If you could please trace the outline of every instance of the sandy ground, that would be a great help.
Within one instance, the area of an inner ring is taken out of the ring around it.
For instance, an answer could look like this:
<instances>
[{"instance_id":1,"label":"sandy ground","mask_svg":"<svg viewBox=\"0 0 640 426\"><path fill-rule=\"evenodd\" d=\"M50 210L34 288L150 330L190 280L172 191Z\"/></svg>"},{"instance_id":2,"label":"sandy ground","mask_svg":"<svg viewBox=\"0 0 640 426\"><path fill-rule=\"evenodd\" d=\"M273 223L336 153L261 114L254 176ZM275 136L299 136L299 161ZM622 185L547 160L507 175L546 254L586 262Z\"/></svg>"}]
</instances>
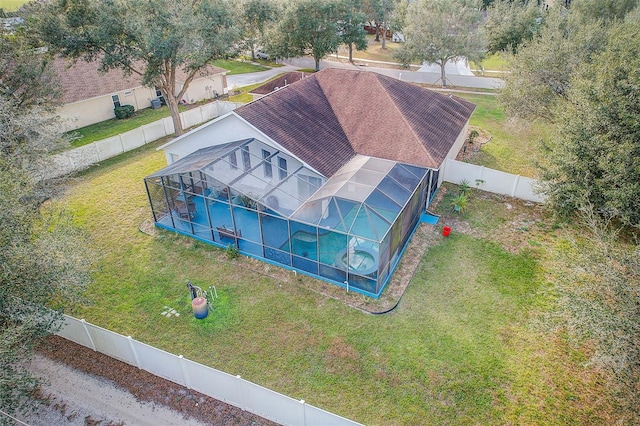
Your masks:
<instances>
[{"instance_id":1,"label":"sandy ground","mask_svg":"<svg viewBox=\"0 0 640 426\"><path fill-rule=\"evenodd\" d=\"M40 390L40 395L48 404L32 415L23 415L18 418L29 425L85 425L94 426L139 425L178 425L263 426L275 426L275 423L231 405L207 396L100 353L57 336L50 336L41 341L30 368L36 376L42 377L45 383Z\"/></svg>"},{"instance_id":2,"label":"sandy ground","mask_svg":"<svg viewBox=\"0 0 640 426\"><path fill-rule=\"evenodd\" d=\"M49 398L49 406L43 406L37 411L27 417L17 416L20 420L30 425L83 425L178 425L197 426L205 424L198 421L186 418L181 414L152 402L141 402L128 392L117 386L110 380L79 371L64 364L37 354L31 364L32 372L49 383L42 387L42 393Z\"/></svg>"}]
</instances>

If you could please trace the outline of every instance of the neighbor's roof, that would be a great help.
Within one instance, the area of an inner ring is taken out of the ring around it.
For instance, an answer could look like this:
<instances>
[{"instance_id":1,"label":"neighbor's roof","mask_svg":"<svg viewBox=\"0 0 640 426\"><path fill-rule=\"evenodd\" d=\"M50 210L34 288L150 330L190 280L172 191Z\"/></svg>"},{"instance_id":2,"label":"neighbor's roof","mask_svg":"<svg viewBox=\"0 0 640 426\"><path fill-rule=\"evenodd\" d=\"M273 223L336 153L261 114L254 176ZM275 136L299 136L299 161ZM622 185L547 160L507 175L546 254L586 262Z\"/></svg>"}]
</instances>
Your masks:
<instances>
[{"instance_id":1,"label":"neighbor's roof","mask_svg":"<svg viewBox=\"0 0 640 426\"><path fill-rule=\"evenodd\" d=\"M98 72L99 63L79 60L74 63L58 57L54 61L53 65L61 87L63 105L106 95L114 94L118 92L142 86L141 77L136 74L125 76L121 70L111 70L106 73ZM222 68L211 66L207 68L207 75L213 75L225 72ZM182 81L186 78L186 74L180 70L176 72L178 81Z\"/></svg>"},{"instance_id":2,"label":"neighbor's roof","mask_svg":"<svg viewBox=\"0 0 640 426\"><path fill-rule=\"evenodd\" d=\"M473 112L475 105L458 97L446 95L389 77L372 72L328 68L238 109L234 112L325 176L331 176L357 154L387 159L425 167L439 168Z\"/></svg>"},{"instance_id":3,"label":"neighbor's roof","mask_svg":"<svg viewBox=\"0 0 640 426\"><path fill-rule=\"evenodd\" d=\"M264 84L252 90L250 93L253 94L265 95L285 87L313 74L301 72L288 72L275 79L271 80Z\"/></svg>"}]
</instances>

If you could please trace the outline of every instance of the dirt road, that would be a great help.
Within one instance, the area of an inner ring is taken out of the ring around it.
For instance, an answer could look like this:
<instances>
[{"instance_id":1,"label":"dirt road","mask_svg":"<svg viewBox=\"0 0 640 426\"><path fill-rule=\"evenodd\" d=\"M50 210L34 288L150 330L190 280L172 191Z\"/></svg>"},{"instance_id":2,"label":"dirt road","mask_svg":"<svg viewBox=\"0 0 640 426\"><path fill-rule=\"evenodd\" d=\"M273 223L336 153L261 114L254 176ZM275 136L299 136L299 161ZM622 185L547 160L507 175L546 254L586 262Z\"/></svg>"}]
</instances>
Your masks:
<instances>
[{"instance_id":1,"label":"dirt road","mask_svg":"<svg viewBox=\"0 0 640 426\"><path fill-rule=\"evenodd\" d=\"M49 405L28 416L22 415L16 417L30 426L87 425L94 426L145 425L185 425L189 426L210 425L233 426L276 426L277 424L243 410L151 374L147 372L56 336L48 337L31 364L32 371L49 383L41 387L43 396L49 396Z\"/></svg>"},{"instance_id":2,"label":"dirt road","mask_svg":"<svg viewBox=\"0 0 640 426\"><path fill-rule=\"evenodd\" d=\"M112 381L76 370L63 363L55 361L37 354L31 365L32 372L49 383L42 388L43 395L50 395L50 404L27 417L17 416L20 420L32 426L69 425L85 426L89 424L98 425L168 425L182 425L199 426L205 424L193 419L187 419L181 414L153 402L140 402L130 393L115 385Z\"/></svg>"}]
</instances>

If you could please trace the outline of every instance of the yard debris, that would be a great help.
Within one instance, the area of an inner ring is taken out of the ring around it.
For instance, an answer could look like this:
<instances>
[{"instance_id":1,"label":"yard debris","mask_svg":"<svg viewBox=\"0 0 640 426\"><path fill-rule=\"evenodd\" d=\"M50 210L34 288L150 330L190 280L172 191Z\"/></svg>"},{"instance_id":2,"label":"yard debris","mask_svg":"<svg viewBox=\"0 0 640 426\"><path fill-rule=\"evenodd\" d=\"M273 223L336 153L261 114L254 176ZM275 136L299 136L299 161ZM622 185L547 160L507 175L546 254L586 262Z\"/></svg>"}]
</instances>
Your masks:
<instances>
[{"instance_id":1,"label":"yard debris","mask_svg":"<svg viewBox=\"0 0 640 426\"><path fill-rule=\"evenodd\" d=\"M175 309L165 305L164 308L164 310L160 314L169 318L173 316L178 317L180 316L180 313L175 310Z\"/></svg>"}]
</instances>

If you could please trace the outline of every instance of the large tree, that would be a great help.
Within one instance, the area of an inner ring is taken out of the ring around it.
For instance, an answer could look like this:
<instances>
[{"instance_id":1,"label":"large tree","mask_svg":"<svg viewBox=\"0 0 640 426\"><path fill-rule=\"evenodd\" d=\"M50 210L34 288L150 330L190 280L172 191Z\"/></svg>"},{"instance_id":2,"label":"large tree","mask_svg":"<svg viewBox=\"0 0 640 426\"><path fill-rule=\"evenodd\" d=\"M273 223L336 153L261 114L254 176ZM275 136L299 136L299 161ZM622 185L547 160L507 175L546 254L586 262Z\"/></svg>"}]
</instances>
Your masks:
<instances>
[{"instance_id":1,"label":"large tree","mask_svg":"<svg viewBox=\"0 0 640 426\"><path fill-rule=\"evenodd\" d=\"M381 48L386 50L386 33L390 26L390 21L396 6L396 0L363 0L363 11L376 28L376 32L375 41L381 41ZM380 35L382 35L382 40L380 40Z\"/></svg>"},{"instance_id":2,"label":"large tree","mask_svg":"<svg viewBox=\"0 0 640 426\"><path fill-rule=\"evenodd\" d=\"M550 203L556 210L568 213L576 212L585 205L592 205L601 216L617 219L640 230L640 119L640 23L629 23L611 28L602 52L591 61L584 64L572 79L566 102L556 105L556 130L549 143L550 150L544 170L544 188Z\"/></svg>"},{"instance_id":3,"label":"large tree","mask_svg":"<svg viewBox=\"0 0 640 426\"><path fill-rule=\"evenodd\" d=\"M579 15L586 20L597 20L605 22L622 21L629 12L638 7L639 3L638 0L574 0L570 2L571 12Z\"/></svg>"},{"instance_id":4,"label":"large tree","mask_svg":"<svg viewBox=\"0 0 640 426\"><path fill-rule=\"evenodd\" d=\"M568 13L560 8L553 8L546 17L545 24L533 39L523 44L511 61L510 68L511 73L504 76L506 83L505 89L500 93L500 100L507 114L514 117L530 119L540 118L552 123L556 120L554 116L558 102L566 101L571 84L571 79L582 64L592 61L594 56L601 50L605 40L606 29L599 22L582 22L572 13Z\"/></svg>"},{"instance_id":5,"label":"large tree","mask_svg":"<svg viewBox=\"0 0 640 426\"><path fill-rule=\"evenodd\" d=\"M34 166L46 153L59 146L64 139L60 124L45 105L48 97L39 98L29 88L30 84L43 90L43 94L52 94L46 61L46 54L25 46L13 35L9 36L0 32L0 62L4 65L0 95L0 209L0 313L0 409L5 412L14 413L30 406L29 398L40 383L25 367L33 352L34 347L41 337L54 333L62 325L62 309L65 304L77 299L88 278L88 258L80 233L74 227L68 215L54 211L44 202L51 194L50 182L34 180ZM29 65L38 64L39 68L21 75L21 70L28 70ZM10 56L11 66L5 66Z\"/></svg>"},{"instance_id":6,"label":"large tree","mask_svg":"<svg viewBox=\"0 0 640 426\"><path fill-rule=\"evenodd\" d=\"M301 0L291 4L280 21L278 26L271 36L268 50L279 57L290 57L306 55L311 55L315 61L315 71L319 70L320 60L327 54L336 52L338 47L341 43L339 21L344 18L340 4L333 0Z\"/></svg>"},{"instance_id":7,"label":"large tree","mask_svg":"<svg viewBox=\"0 0 640 426\"><path fill-rule=\"evenodd\" d=\"M344 44L348 47L349 62L353 62L353 51L354 47L358 50L366 50L367 46L366 33L363 26L366 19L365 15L360 11L361 5L360 0L341 0L340 5L342 18L338 22L338 28L342 44Z\"/></svg>"},{"instance_id":8,"label":"large tree","mask_svg":"<svg viewBox=\"0 0 640 426\"><path fill-rule=\"evenodd\" d=\"M530 1L526 2L506 0L500 0L492 3L487 10L487 18L484 25L486 32L488 44L488 51L492 53L503 52L507 52L516 53L520 45L532 39L538 30L542 23L544 14L544 8L538 5L538 1Z\"/></svg>"},{"instance_id":9,"label":"large tree","mask_svg":"<svg viewBox=\"0 0 640 426\"><path fill-rule=\"evenodd\" d=\"M255 51L257 46L265 41L265 36L268 25L272 24L277 19L278 9L278 5L270 0L248 0L243 4L242 17L242 21L244 25L244 41L251 52L252 59L255 59Z\"/></svg>"},{"instance_id":10,"label":"large tree","mask_svg":"<svg viewBox=\"0 0 640 426\"><path fill-rule=\"evenodd\" d=\"M478 62L482 60L486 52L486 44L482 26L482 15L479 2L460 0L420 0L409 5L407 24L404 33L406 41L398 56L400 60L406 63L412 60L438 64L441 69L441 83L444 88L447 84L445 67L448 62L457 58L465 58Z\"/></svg>"},{"instance_id":11,"label":"large tree","mask_svg":"<svg viewBox=\"0 0 640 426\"><path fill-rule=\"evenodd\" d=\"M213 60L232 55L240 40L240 29L235 23L233 4L225 0L54 0L43 7L32 27L46 45L57 53L75 60L99 61L101 70L120 69L126 74L134 73L142 77L143 84L159 89L167 103L172 116L176 136L184 132L177 107L192 80L197 76L204 73ZM183 70L185 77L178 82L178 70Z\"/></svg>"},{"instance_id":12,"label":"large tree","mask_svg":"<svg viewBox=\"0 0 640 426\"><path fill-rule=\"evenodd\" d=\"M46 105L61 94L57 91L56 76L51 67L51 56L43 52L34 55L33 48L28 42L22 33L23 29L19 28L17 34L0 33L0 89L4 95L14 100L19 108L23 108L35 105Z\"/></svg>"}]
</instances>

